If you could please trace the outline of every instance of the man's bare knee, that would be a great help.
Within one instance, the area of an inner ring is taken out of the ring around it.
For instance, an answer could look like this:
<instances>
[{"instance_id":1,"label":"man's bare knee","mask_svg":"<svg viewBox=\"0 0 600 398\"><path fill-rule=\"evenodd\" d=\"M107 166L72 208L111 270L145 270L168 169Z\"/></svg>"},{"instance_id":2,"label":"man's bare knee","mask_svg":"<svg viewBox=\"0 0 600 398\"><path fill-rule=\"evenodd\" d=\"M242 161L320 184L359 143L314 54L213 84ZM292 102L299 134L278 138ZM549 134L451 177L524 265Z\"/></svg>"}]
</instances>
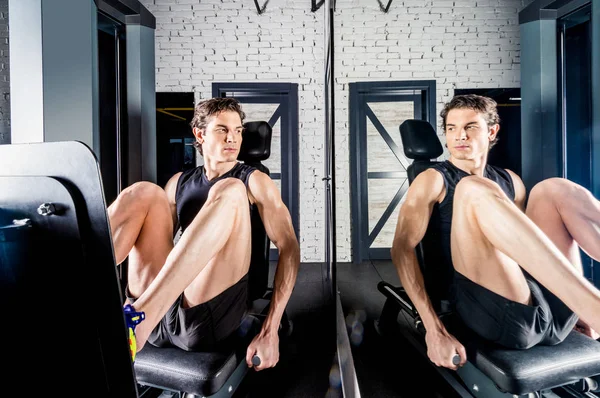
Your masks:
<instances>
[{"instance_id":1,"label":"man's bare knee","mask_svg":"<svg viewBox=\"0 0 600 398\"><path fill-rule=\"evenodd\" d=\"M113 204L110 205L107 210L111 223L120 223L136 215L147 214L153 206L168 206L168 199L165 191L159 186L153 183L145 181L137 182L126 188L121 192Z\"/></svg>"},{"instance_id":2,"label":"man's bare knee","mask_svg":"<svg viewBox=\"0 0 600 398\"><path fill-rule=\"evenodd\" d=\"M532 189L530 193L529 200L530 203L545 202L553 204L557 209L560 208L561 203L566 199L575 203L584 200L588 200L593 198L591 192L585 188L567 179L558 177L554 177L542 181L536 184Z\"/></svg>"},{"instance_id":3,"label":"man's bare knee","mask_svg":"<svg viewBox=\"0 0 600 398\"><path fill-rule=\"evenodd\" d=\"M123 202L134 202L139 205L154 203L157 201L167 199L165 191L159 186L153 183L146 181L141 181L133 184L122 191L117 200Z\"/></svg>"},{"instance_id":4,"label":"man's bare knee","mask_svg":"<svg viewBox=\"0 0 600 398\"><path fill-rule=\"evenodd\" d=\"M496 184L489 180L478 176L468 176L460 180L455 189L454 200L455 203L459 201L468 201L474 199L481 198L486 195L491 195L501 197L505 197L505 195L501 188Z\"/></svg>"},{"instance_id":5,"label":"man's bare knee","mask_svg":"<svg viewBox=\"0 0 600 398\"><path fill-rule=\"evenodd\" d=\"M548 200L552 199L566 189L568 189L568 180L561 178L555 177L557 178L550 178L542 181L536 184L531 190L529 197L529 201L541 200Z\"/></svg>"},{"instance_id":6,"label":"man's bare knee","mask_svg":"<svg viewBox=\"0 0 600 398\"><path fill-rule=\"evenodd\" d=\"M214 202L224 198L233 205L236 204L247 204L248 202L247 190L243 182L236 178L227 178L216 183L211 189L206 203Z\"/></svg>"}]
</instances>

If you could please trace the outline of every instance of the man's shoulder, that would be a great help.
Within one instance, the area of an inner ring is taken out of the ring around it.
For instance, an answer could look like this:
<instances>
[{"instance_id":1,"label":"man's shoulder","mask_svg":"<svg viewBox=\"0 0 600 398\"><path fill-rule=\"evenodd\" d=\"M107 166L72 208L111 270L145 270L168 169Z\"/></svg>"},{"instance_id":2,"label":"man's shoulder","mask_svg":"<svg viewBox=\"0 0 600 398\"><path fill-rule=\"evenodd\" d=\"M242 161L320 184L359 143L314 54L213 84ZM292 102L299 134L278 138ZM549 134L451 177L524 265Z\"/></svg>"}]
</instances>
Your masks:
<instances>
[{"instance_id":1,"label":"man's shoulder","mask_svg":"<svg viewBox=\"0 0 600 398\"><path fill-rule=\"evenodd\" d=\"M252 167L252 169L248 169L249 174L248 179L249 183L251 182L255 184L262 185L264 185L271 181L272 181L269 175L259 169L249 166L247 167Z\"/></svg>"},{"instance_id":2,"label":"man's shoulder","mask_svg":"<svg viewBox=\"0 0 600 398\"><path fill-rule=\"evenodd\" d=\"M505 169L503 169L511 179L511 182L516 186L523 186L523 182L521 177L515 172L507 168Z\"/></svg>"},{"instance_id":3,"label":"man's shoulder","mask_svg":"<svg viewBox=\"0 0 600 398\"><path fill-rule=\"evenodd\" d=\"M515 172L510 169L488 164L489 169L494 171L499 175L505 178L509 178L511 183L512 182L517 182L521 180L520 176Z\"/></svg>"},{"instance_id":4,"label":"man's shoulder","mask_svg":"<svg viewBox=\"0 0 600 398\"><path fill-rule=\"evenodd\" d=\"M510 169L506 168L502 169L502 170L509 174L511 177L521 179L521 178L517 173Z\"/></svg>"},{"instance_id":5,"label":"man's shoulder","mask_svg":"<svg viewBox=\"0 0 600 398\"><path fill-rule=\"evenodd\" d=\"M428 168L417 175L414 180L412 184L424 184L428 185L432 184L436 184L440 182L443 182L446 169L438 164Z\"/></svg>"},{"instance_id":6,"label":"man's shoulder","mask_svg":"<svg viewBox=\"0 0 600 398\"><path fill-rule=\"evenodd\" d=\"M417 175L411 185L410 189L413 197L417 198L421 201L423 200L428 203L430 201L437 201L443 193L445 189L445 179L441 170L432 167L423 171Z\"/></svg>"}]
</instances>

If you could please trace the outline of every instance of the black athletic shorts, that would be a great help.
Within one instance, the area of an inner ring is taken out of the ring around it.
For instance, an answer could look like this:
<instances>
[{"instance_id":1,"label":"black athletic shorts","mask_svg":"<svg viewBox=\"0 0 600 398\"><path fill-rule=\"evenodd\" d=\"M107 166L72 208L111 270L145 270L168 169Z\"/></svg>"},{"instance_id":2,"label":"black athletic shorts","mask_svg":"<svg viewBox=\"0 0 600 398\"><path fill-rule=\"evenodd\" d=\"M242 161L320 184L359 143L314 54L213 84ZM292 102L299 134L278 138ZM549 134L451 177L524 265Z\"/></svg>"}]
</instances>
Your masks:
<instances>
[{"instance_id":1,"label":"black athletic shorts","mask_svg":"<svg viewBox=\"0 0 600 398\"><path fill-rule=\"evenodd\" d=\"M158 347L168 347L175 346L187 351L199 351L216 349L219 342L223 341L239 328L248 308L247 300L248 294L248 273L238 281L238 282L207 302L188 308L182 308L183 293L179 296L152 332L148 339L148 343Z\"/></svg>"},{"instance_id":2,"label":"black athletic shorts","mask_svg":"<svg viewBox=\"0 0 600 398\"><path fill-rule=\"evenodd\" d=\"M475 283L460 273L454 272L453 297L456 310L463 322L477 334L485 339L509 348L525 349L538 344L549 345L554 345L562 342L573 329L578 319L574 313L552 293L525 272L525 276L533 297L531 305L522 304L505 298Z\"/></svg>"}]
</instances>

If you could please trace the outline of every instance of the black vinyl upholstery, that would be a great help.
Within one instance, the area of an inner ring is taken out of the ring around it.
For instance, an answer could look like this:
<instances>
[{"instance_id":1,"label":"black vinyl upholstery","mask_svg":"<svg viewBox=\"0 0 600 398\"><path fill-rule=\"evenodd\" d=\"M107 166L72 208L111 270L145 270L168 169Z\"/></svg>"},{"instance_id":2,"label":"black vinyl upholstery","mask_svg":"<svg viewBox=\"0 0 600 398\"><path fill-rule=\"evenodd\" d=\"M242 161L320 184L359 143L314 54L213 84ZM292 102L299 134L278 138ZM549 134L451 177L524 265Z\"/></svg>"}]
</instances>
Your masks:
<instances>
[{"instance_id":1,"label":"black vinyl upholstery","mask_svg":"<svg viewBox=\"0 0 600 398\"><path fill-rule=\"evenodd\" d=\"M526 350L511 350L485 341L476 336L463 325L454 313L443 318L450 331L466 346L468 360L492 380L501 390L514 394L522 394L539 391L574 382L583 378L600 374L600 343L574 330L561 344L553 346L535 346ZM435 131L428 122L419 120L406 120L400 127L401 136L406 156L415 160L408 168L409 184L420 173L437 162L428 160L442 155L443 150ZM446 298L446 292L439 293L436 289L444 287L439 281L447 278L438 264L443 264L438 255L441 251L437 245L438 239L435 235L435 223L439 221L433 213L427 232L417 248L417 256L424 275L427 290L436 309L443 308L442 303Z\"/></svg>"},{"instance_id":2,"label":"black vinyl upholstery","mask_svg":"<svg viewBox=\"0 0 600 398\"><path fill-rule=\"evenodd\" d=\"M405 156L410 159L414 160L413 164L408 167L412 168L417 161L423 161L426 163L431 163L431 159L437 158L443 154L443 148L435 132L429 122L422 120L411 120L404 121L400 126L400 133L403 145Z\"/></svg>"},{"instance_id":3,"label":"black vinyl upholstery","mask_svg":"<svg viewBox=\"0 0 600 398\"><path fill-rule=\"evenodd\" d=\"M469 361L490 378L501 390L516 394L524 394L574 382L583 378L600 374L600 343L576 331L572 331L562 343L554 346L548 346L538 345L526 350L516 350L508 349L491 344L475 337L468 340L461 339L467 350Z\"/></svg>"},{"instance_id":4,"label":"black vinyl upholstery","mask_svg":"<svg viewBox=\"0 0 600 398\"><path fill-rule=\"evenodd\" d=\"M134 366L138 383L201 396L209 396L220 390L239 365L245 366L245 349L260 328L260 320L254 316L248 315L238 330L238 333L214 352L190 352L175 348L157 348L148 344L137 354ZM249 303L264 296L268 289L269 256L270 242L256 206L251 206L251 221L252 237L251 260L249 272ZM238 159L269 175L269 169L260 162L269 158L270 152L272 129L268 122L245 122L242 145Z\"/></svg>"},{"instance_id":5,"label":"black vinyl upholstery","mask_svg":"<svg viewBox=\"0 0 600 398\"><path fill-rule=\"evenodd\" d=\"M248 164L262 166L261 161L267 160L270 156L271 150L272 128L266 121L251 121L244 124L243 140L238 157L238 160Z\"/></svg>"},{"instance_id":6,"label":"black vinyl upholstery","mask_svg":"<svg viewBox=\"0 0 600 398\"><path fill-rule=\"evenodd\" d=\"M217 349L210 352L189 352L176 348L158 348L149 344L136 356L135 367L136 376L138 383L175 391L179 391L199 396L209 396L215 394L225 385L229 378L239 365L246 366L245 362L246 348L260 328L260 321L252 315L247 315L239 330L245 332L232 336Z\"/></svg>"}]
</instances>

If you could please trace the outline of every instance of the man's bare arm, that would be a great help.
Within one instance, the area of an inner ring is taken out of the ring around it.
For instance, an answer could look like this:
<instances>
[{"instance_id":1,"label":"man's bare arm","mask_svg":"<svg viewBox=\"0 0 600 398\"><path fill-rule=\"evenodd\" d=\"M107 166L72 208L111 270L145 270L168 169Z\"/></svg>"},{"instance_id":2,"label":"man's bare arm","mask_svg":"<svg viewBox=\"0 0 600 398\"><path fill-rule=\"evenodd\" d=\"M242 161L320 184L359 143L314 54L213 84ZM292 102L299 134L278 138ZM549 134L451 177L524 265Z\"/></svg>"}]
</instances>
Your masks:
<instances>
[{"instance_id":1,"label":"man's bare arm","mask_svg":"<svg viewBox=\"0 0 600 398\"><path fill-rule=\"evenodd\" d=\"M177 184L180 177L182 173L178 172L170 178L166 184L164 189L167 195L173 221L173 228L176 229L178 219L177 215L176 204L176 194ZM174 235L177 231L173 231Z\"/></svg>"},{"instance_id":2,"label":"man's bare arm","mask_svg":"<svg viewBox=\"0 0 600 398\"><path fill-rule=\"evenodd\" d=\"M518 208L525 212L526 200L526 189L521 179L517 174L510 170L506 169L512 179L515 192L515 196L514 201Z\"/></svg>"},{"instance_id":3,"label":"man's bare arm","mask_svg":"<svg viewBox=\"0 0 600 398\"><path fill-rule=\"evenodd\" d=\"M454 337L450 335L437 315L425 288L424 278L416 257L415 248L423 238L426 232L433 208L436 202L441 201L445 192L443 177L437 171L430 169L419 174L408 189L406 199L400 210L391 252L392 260L397 270L402 285L419 313L426 331L426 341L428 348L428 356L436 365L456 369L456 365L451 361L456 352L461 356L461 366L466 360L466 354L463 347Z\"/></svg>"},{"instance_id":4,"label":"man's bare arm","mask_svg":"<svg viewBox=\"0 0 600 398\"><path fill-rule=\"evenodd\" d=\"M277 334L280 322L296 281L300 260L299 244L293 226L289 211L283 202L278 189L269 176L259 171L255 171L250 175L248 186L251 198L257 206L268 236L279 251L279 258L274 279L274 290L269 312L263 326L263 331Z\"/></svg>"},{"instance_id":5,"label":"man's bare arm","mask_svg":"<svg viewBox=\"0 0 600 398\"><path fill-rule=\"evenodd\" d=\"M434 205L445 191L442 176L435 170L426 170L417 177L408 189L406 199L400 210L391 251L392 260L398 272L401 283L417 309L423 321L424 326L427 331L444 328L435 311L425 290L424 280L416 256L415 249L425 235Z\"/></svg>"}]
</instances>

